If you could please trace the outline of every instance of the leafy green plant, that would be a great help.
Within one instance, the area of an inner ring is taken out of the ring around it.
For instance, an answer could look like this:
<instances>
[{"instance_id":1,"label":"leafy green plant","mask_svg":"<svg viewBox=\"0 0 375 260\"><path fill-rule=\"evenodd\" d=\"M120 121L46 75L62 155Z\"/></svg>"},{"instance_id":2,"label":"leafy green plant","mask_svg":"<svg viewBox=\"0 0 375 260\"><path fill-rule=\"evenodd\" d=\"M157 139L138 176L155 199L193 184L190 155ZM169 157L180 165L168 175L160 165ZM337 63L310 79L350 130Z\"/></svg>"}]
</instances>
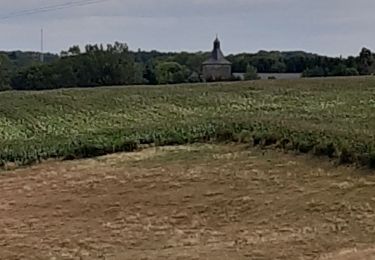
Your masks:
<instances>
[{"instance_id":1,"label":"leafy green plant","mask_svg":"<svg viewBox=\"0 0 375 260\"><path fill-rule=\"evenodd\" d=\"M299 151L337 159L343 163L356 163L373 167L375 146L375 107L374 103L375 77L361 77L346 79L321 79L242 82L152 87L115 87L91 89L70 89L36 92L0 92L0 165L11 163L22 165L38 162L50 158L61 158L70 159L95 156L122 151L133 151L144 145L173 145L200 142L223 142L232 141Z\"/></svg>"}]
</instances>

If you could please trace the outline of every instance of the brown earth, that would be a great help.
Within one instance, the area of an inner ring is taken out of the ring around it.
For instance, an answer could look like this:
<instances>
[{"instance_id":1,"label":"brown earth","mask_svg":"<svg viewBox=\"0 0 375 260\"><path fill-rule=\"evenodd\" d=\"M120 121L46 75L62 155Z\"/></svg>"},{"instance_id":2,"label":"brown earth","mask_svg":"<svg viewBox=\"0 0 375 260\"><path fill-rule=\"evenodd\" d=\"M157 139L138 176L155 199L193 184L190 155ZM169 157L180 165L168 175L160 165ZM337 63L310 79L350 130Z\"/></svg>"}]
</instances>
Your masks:
<instances>
[{"instance_id":1,"label":"brown earth","mask_svg":"<svg viewBox=\"0 0 375 260\"><path fill-rule=\"evenodd\" d=\"M375 177L371 176L371 172L347 167L337 167L327 161L273 151L252 150L238 145L197 145L188 147L151 148L137 153L112 155L95 159L66 162L48 162L28 168L5 172L0 175L0 259L55 259L105 259L109 260L134 259L282 259L288 260L317 259L335 260L375 259L375 220Z\"/></svg>"}]
</instances>

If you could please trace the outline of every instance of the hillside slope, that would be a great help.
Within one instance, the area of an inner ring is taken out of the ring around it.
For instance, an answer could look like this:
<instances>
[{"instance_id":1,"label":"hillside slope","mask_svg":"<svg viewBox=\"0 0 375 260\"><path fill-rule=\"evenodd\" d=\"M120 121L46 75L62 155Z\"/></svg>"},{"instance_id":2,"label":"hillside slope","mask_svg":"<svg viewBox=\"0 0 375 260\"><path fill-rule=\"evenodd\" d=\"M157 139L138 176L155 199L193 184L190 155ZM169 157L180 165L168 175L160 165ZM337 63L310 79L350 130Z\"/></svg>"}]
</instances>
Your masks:
<instances>
[{"instance_id":1,"label":"hillside slope","mask_svg":"<svg viewBox=\"0 0 375 260\"><path fill-rule=\"evenodd\" d=\"M0 163L5 164L12 162L19 164L26 164L53 157L70 158L87 157L121 151L130 151L136 149L139 144L154 144L158 145L181 144L212 140L221 141L236 141L266 145L276 145L282 148L339 158L343 162L355 162L375 167L375 141L374 137L375 121L375 77L351 78L312 79L227 83L150 87L143 86L64 90L39 92L12 92L0 93Z\"/></svg>"}]
</instances>

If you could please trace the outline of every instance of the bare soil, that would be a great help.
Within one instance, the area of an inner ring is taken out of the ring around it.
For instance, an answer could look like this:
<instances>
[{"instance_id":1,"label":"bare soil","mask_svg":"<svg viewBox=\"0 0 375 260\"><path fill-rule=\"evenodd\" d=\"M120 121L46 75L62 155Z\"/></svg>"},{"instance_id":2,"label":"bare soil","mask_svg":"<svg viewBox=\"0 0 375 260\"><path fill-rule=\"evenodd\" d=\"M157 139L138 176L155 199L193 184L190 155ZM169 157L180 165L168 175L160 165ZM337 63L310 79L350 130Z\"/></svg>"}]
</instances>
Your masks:
<instances>
[{"instance_id":1,"label":"bare soil","mask_svg":"<svg viewBox=\"0 0 375 260\"><path fill-rule=\"evenodd\" d=\"M94 159L64 162L48 162L35 166L2 173L0 177L0 259L46 259L50 260L75 259L105 259L109 260L152 259L275 259L295 260L309 259L334 260L375 259L375 182L375 177L368 171L345 167L337 167L327 161L273 151L254 150L238 145L195 145L178 147L150 148L137 153L112 155Z\"/></svg>"}]
</instances>

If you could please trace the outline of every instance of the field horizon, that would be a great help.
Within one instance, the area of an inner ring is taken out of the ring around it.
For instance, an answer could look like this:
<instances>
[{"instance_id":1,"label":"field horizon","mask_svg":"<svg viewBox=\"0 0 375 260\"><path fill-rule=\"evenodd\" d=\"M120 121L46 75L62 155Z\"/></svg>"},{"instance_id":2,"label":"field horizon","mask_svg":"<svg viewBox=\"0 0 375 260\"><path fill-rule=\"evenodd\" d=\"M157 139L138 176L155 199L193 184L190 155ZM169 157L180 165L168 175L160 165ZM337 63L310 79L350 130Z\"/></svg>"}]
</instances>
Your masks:
<instances>
[{"instance_id":1,"label":"field horizon","mask_svg":"<svg viewBox=\"0 0 375 260\"><path fill-rule=\"evenodd\" d=\"M211 142L238 142L314 154L333 158L342 163L352 163L363 166L375 167L375 142L373 130L375 126L375 77L336 77L328 78L212 83L153 86L137 86L66 89L43 91L14 91L0 93L0 146L0 164L6 167L11 164L26 165L52 158L69 159L89 157L124 151L133 151L148 145L166 145Z\"/></svg>"}]
</instances>

